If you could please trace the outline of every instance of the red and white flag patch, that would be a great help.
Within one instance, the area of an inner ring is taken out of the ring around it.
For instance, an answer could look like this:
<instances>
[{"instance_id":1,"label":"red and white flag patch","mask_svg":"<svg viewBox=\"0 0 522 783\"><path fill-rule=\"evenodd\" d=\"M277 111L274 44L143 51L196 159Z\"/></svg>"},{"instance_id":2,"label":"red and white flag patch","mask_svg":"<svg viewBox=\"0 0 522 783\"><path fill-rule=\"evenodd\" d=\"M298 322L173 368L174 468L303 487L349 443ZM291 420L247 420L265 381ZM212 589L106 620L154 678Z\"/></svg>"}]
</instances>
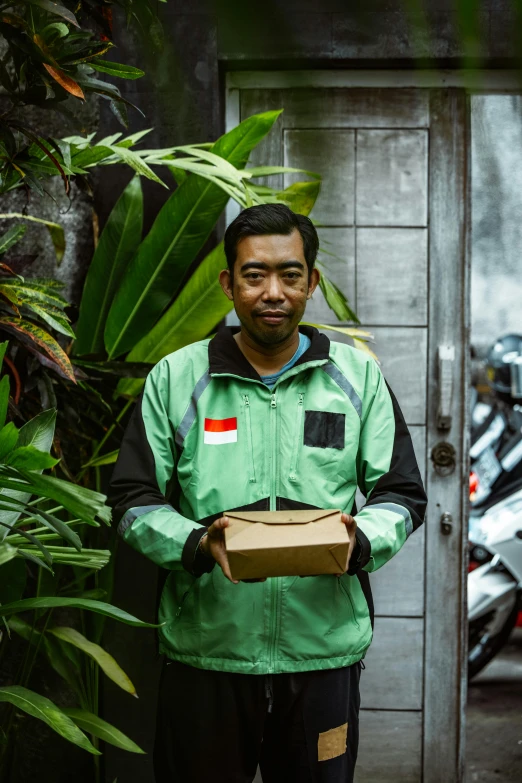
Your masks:
<instances>
[{"instance_id":1,"label":"red and white flag patch","mask_svg":"<svg viewBox=\"0 0 522 783\"><path fill-rule=\"evenodd\" d=\"M204 444L224 444L237 442L237 417L222 419L213 419L205 418L204 427Z\"/></svg>"}]
</instances>

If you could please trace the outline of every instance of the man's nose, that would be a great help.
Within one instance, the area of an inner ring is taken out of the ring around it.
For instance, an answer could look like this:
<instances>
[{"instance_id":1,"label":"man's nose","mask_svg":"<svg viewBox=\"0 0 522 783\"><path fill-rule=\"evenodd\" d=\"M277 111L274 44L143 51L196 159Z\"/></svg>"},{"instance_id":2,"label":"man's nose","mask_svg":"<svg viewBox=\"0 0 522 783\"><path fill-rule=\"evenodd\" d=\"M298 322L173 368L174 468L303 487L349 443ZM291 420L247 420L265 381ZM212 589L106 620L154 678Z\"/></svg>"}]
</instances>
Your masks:
<instances>
[{"instance_id":1,"label":"man's nose","mask_svg":"<svg viewBox=\"0 0 522 783\"><path fill-rule=\"evenodd\" d=\"M267 279L266 285L263 294L263 299L266 301L281 301L284 299L284 295L280 280L278 275L270 275Z\"/></svg>"}]
</instances>

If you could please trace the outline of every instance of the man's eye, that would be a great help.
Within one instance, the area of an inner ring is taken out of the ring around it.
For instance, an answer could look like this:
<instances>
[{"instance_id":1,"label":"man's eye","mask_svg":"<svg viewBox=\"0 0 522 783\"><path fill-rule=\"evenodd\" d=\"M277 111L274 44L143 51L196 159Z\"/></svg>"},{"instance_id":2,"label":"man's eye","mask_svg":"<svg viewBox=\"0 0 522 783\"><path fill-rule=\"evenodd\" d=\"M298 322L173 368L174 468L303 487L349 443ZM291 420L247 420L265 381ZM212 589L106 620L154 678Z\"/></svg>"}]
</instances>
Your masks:
<instances>
[{"instance_id":1,"label":"man's eye","mask_svg":"<svg viewBox=\"0 0 522 783\"><path fill-rule=\"evenodd\" d=\"M261 275L258 273L250 273L247 275L247 279L252 280L257 280L261 278Z\"/></svg>"},{"instance_id":2,"label":"man's eye","mask_svg":"<svg viewBox=\"0 0 522 783\"><path fill-rule=\"evenodd\" d=\"M300 276L300 274L295 272L291 272L286 274L286 277L291 280L295 280L299 278Z\"/></svg>"}]
</instances>

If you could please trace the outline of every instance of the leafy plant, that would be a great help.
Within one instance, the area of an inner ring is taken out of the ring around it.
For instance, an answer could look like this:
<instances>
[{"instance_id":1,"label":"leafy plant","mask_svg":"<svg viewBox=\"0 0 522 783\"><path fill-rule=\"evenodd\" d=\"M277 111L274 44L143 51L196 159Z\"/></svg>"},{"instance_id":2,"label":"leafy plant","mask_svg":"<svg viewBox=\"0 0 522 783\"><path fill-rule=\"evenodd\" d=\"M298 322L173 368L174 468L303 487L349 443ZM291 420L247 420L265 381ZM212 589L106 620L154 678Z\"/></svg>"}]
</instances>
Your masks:
<instances>
[{"instance_id":1,"label":"leafy plant","mask_svg":"<svg viewBox=\"0 0 522 783\"><path fill-rule=\"evenodd\" d=\"M15 274L8 265L0 261L0 329L16 337L17 341L26 347L28 351L36 355L49 364L65 377L75 382L74 372L68 357L58 342L48 331L49 327L63 335L74 338L74 333L64 309L69 303L59 292L64 284L53 279L35 278L26 280L21 275ZM0 237L0 258L20 240L27 228L23 223L12 227ZM55 237L55 242L60 242L61 233L57 224L47 222L47 226Z\"/></svg>"},{"instance_id":2,"label":"leafy plant","mask_svg":"<svg viewBox=\"0 0 522 783\"><path fill-rule=\"evenodd\" d=\"M257 178L292 170L281 167L245 168L249 153L272 128L281 112L267 112L247 119L212 145L190 145L141 155L145 162L166 165L182 173L180 185L163 207L150 231L135 251L136 237L140 235L142 205L140 183L131 183L114 208L88 272L80 309L74 353L112 359L124 355L128 361L152 364L168 353L207 335L231 309L231 305L222 292L217 281L218 272L226 265L222 245L214 248L180 289L189 268L209 237L229 198L233 198L243 207L261 203L283 202L305 215L311 210L319 192L320 181L299 182L280 192L254 183ZM326 296L340 318L350 321L354 316L343 294L329 281ZM141 387L141 381L121 380L117 391L134 396ZM124 224L122 216L130 209L136 218ZM107 286L105 275L107 269L111 270Z\"/></svg>"},{"instance_id":3,"label":"leafy plant","mask_svg":"<svg viewBox=\"0 0 522 783\"><path fill-rule=\"evenodd\" d=\"M127 106L133 106L112 83L98 78L98 73L125 79L137 79L145 74L141 69L103 59L112 46L112 12L110 4L104 2L72 3L67 0L57 3L46 0L12 0L3 6L0 21L0 31L7 45L6 52L0 61L0 82L10 101L10 106L0 117L0 177L2 192L22 183L40 193L41 159L55 168L64 181L66 192L69 188L67 152L59 142L27 121L24 110L27 105L59 112L75 125L75 117L69 106L70 101L84 101L88 94L95 94L107 100L116 117L124 126L128 125ZM152 6L145 0L134 0L134 6L152 11ZM130 0L119 3L130 11ZM130 12L127 20L136 19L136 13Z\"/></svg>"},{"instance_id":4,"label":"leafy plant","mask_svg":"<svg viewBox=\"0 0 522 783\"><path fill-rule=\"evenodd\" d=\"M98 668L128 694L137 695L132 682L111 655L100 646L97 639L91 640L76 628L52 623L52 611L57 608L74 608L89 611L139 627L151 627L113 605L95 599L105 594L99 589L84 591L85 575L102 569L109 561L110 551L85 548L82 539L82 527L100 528L100 524L110 525L110 510L105 504L105 496L43 472L56 466L59 461L50 455L56 420L56 409L44 411L18 429L12 421L5 423L10 389L8 375L0 378L0 599L0 612L6 631L0 635L0 654L4 654L13 631L28 643L21 663L16 684L0 687L0 701L9 704L2 745L3 773L9 768L15 708L43 721L66 739L97 756L99 738L132 752L144 752L121 732L98 716ZM76 697L79 707L64 711L47 698L26 687L38 655L44 656L55 671L64 678ZM37 567L35 597L21 598L26 580L26 569ZM45 588L57 591L57 595L41 595L42 574L46 571L54 576ZM0 346L0 366L8 346L5 341ZM62 579L72 567L74 581ZM28 612L33 613L31 622L22 617ZM85 730L94 738L92 743L81 729Z\"/></svg>"}]
</instances>

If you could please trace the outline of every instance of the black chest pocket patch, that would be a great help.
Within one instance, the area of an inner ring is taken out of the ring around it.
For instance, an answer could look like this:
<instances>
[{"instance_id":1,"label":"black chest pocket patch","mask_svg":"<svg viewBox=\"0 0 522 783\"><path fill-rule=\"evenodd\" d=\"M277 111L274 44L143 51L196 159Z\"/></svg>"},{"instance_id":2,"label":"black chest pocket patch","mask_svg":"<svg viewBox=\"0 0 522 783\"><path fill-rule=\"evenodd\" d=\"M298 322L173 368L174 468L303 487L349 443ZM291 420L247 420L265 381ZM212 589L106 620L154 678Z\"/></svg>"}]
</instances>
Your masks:
<instances>
[{"instance_id":1,"label":"black chest pocket patch","mask_svg":"<svg viewBox=\"0 0 522 783\"><path fill-rule=\"evenodd\" d=\"M332 448L340 450L344 449L345 445L345 414L320 411L305 410L304 443L305 446L320 448Z\"/></svg>"}]
</instances>

